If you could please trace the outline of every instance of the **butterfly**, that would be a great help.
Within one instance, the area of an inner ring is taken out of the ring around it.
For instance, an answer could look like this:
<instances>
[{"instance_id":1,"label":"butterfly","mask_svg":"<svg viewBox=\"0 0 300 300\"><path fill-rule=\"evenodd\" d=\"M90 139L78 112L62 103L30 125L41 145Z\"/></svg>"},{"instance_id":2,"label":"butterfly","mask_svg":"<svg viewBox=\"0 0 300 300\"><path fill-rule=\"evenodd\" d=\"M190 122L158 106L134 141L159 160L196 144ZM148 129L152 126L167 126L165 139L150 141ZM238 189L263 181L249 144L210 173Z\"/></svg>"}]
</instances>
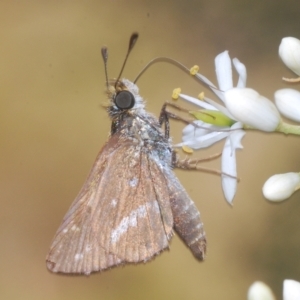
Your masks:
<instances>
[{"instance_id":1,"label":"butterfly","mask_svg":"<svg viewBox=\"0 0 300 300\"><path fill-rule=\"evenodd\" d=\"M173 171L177 161L177 156L172 147L169 137L168 120L166 111L162 111L159 119L146 111L144 102L135 83L125 79L120 80L121 71L119 78L113 81L107 81L107 92L110 103L107 110L112 122L110 137L98 155L90 173L81 190L65 216L54 238L46 259L47 268L52 272L89 275L93 272L100 272L120 265L146 263L168 248L175 231L199 261L204 259L206 250L206 238L199 212ZM122 70L128 56L138 36L135 32L131 37L128 52ZM106 70L107 53L105 47L102 51ZM161 128L165 122L165 131Z\"/></svg>"}]
</instances>

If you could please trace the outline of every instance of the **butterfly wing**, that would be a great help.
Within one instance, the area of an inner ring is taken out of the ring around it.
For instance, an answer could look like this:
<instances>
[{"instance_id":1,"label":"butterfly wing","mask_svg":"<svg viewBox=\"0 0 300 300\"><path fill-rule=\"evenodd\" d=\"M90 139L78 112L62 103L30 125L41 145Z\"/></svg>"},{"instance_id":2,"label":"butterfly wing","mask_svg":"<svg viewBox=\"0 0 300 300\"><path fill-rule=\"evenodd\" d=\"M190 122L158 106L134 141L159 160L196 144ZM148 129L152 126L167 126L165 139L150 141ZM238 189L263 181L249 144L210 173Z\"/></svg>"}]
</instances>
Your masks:
<instances>
[{"instance_id":1,"label":"butterfly wing","mask_svg":"<svg viewBox=\"0 0 300 300\"><path fill-rule=\"evenodd\" d=\"M46 260L48 269L54 272L88 274L92 272L104 270L121 264L146 262L168 247L172 234L173 220L169 197L169 191L166 179L159 167L139 145L134 145L132 141L122 139L115 133L99 154L87 180L82 189L67 213L55 236Z\"/></svg>"}]
</instances>

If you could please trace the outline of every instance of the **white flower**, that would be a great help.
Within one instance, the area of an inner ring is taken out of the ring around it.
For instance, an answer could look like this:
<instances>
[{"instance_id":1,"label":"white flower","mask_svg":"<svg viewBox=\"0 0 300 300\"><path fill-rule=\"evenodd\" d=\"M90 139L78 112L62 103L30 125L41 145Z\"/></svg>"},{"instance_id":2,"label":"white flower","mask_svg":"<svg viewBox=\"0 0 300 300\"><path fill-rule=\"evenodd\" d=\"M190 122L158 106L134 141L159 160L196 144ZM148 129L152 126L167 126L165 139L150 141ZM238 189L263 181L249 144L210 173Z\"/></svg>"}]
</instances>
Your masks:
<instances>
[{"instance_id":1,"label":"white flower","mask_svg":"<svg viewBox=\"0 0 300 300\"><path fill-rule=\"evenodd\" d=\"M223 128L224 131L220 131L222 128L205 123L201 121L195 121L195 123L204 128L196 128L192 125L188 125L183 131L183 142L175 146L181 146L186 145L194 149L198 149L208 147L222 139L226 138L222 153L221 168L223 173L225 173L222 177L222 186L225 198L231 205L237 188L237 181L236 160L235 149L242 149L241 140L245 134L245 131L241 130L236 130L242 128L242 124L238 122L234 124L231 128ZM225 174L229 174L234 177L230 177Z\"/></svg>"},{"instance_id":2,"label":"white flower","mask_svg":"<svg viewBox=\"0 0 300 300\"><path fill-rule=\"evenodd\" d=\"M238 120L244 124L260 130L270 132L275 130L279 125L281 120L280 115L275 105L269 100L252 89L248 88L233 88L225 92L224 96L224 100L226 107L236 120Z\"/></svg>"},{"instance_id":3,"label":"white flower","mask_svg":"<svg viewBox=\"0 0 300 300\"><path fill-rule=\"evenodd\" d=\"M204 76L198 73L195 75L198 79L207 84L216 95L224 102L224 92L234 87L233 85L231 61L227 50L218 55L215 59L216 74L219 87L219 89L209 80ZM240 62L236 57L232 61L235 68L239 76L237 86L238 88L242 88L246 87L247 74L245 65ZM233 118L226 108L226 107L218 104L211 100L206 98L205 100L212 104L215 107L229 117Z\"/></svg>"},{"instance_id":4,"label":"white flower","mask_svg":"<svg viewBox=\"0 0 300 300\"><path fill-rule=\"evenodd\" d=\"M186 145L194 149L198 149L208 147L226 137L226 139L222 154L222 172L225 174L230 174L233 178L222 174L222 186L225 198L231 205L236 191L237 183L236 160L235 153L236 149L242 148L241 140L245 134L245 131L241 130L243 125L239 122L234 123L231 127L227 126L223 127L207 124L201 121L196 121L194 122L202 128L197 128L193 125L189 125L184 128L182 140L184 141L176 146ZM215 60L216 71L218 83L221 90L225 90L233 88L231 61L227 50L217 56ZM210 110L217 110L221 112L231 119L234 119L225 107L205 97L206 102L193 98L189 96L180 94L180 97L202 108ZM235 58L233 61L235 68L239 75L238 86L243 87L246 85L246 67ZM219 97L221 101L224 101L224 93L215 87L214 84L201 74L197 73L195 76L210 86L213 92Z\"/></svg>"},{"instance_id":5,"label":"white flower","mask_svg":"<svg viewBox=\"0 0 300 300\"><path fill-rule=\"evenodd\" d=\"M265 198L271 201L282 201L290 197L294 192L300 188L300 177L299 173L295 173L291 172L290 173L280 174L274 175L269 178L265 183L262 190Z\"/></svg>"},{"instance_id":6,"label":"white flower","mask_svg":"<svg viewBox=\"0 0 300 300\"><path fill-rule=\"evenodd\" d=\"M237 188L237 177L236 160L235 149L242 149L241 140L245 134L245 131L241 130L235 130L243 127L241 123L235 123L231 128L232 132L228 136L225 142L222 153L222 168L221 168L224 173L229 174L235 178L225 176L227 175L222 175L222 185L225 198L231 205Z\"/></svg>"},{"instance_id":7,"label":"white flower","mask_svg":"<svg viewBox=\"0 0 300 300\"><path fill-rule=\"evenodd\" d=\"M253 283L250 287L248 291L248 295L247 299L250 300L275 300L275 297L272 291L265 283L258 281ZM300 282L293 280L289 279L285 279L283 283L283 300L299 300L300 298Z\"/></svg>"},{"instance_id":8,"label":"white flower","mask_svg":"<svg viewBox=\"0 0 300 300\"><path fill-rule=\"evenodd\" d=\"M292 37L286 37L284 38L283 38L279 47L279 55L286 66L290 69L295 73L300 76L300 40L296 38Z\"/></svg>"},{"instance_id":9,"label":"white flower","mask_svg":"<svg viewBox=\"0 0 300 300\"><path fill-rule=\"evenodd\" d=\"M198 128L191 124L186 126L183 130L182 143L175 145L180 147L184 145L191 147L193 149L199 149L209 147L219 141L225 138L229 135L229 128L223 127L218 127L211 124L204 123L203 121L195 121L193 123L200 127Z\"/></svg>"},{"instance_id":10,"label":"white flower","mask_svg":"<svg viewBox=\"0 0 300 300\"><path fill-rule=\"evenodd\" d=\"M283 89L281 89L275 92L274 96L276 105L281 114L290 119L297 122L300 122L300 92L296 90L287 88Z\"/></svg>"},{"instance_id":11,"label":"white flower","mask_svg":"<svg viewBox=\"0 0 300 300\"><path fill-rule=\"evenodd\" d=\"M252 284L249 289L247 299L250 300L275 300L275 297L272 291L265 283L258 281Z\"/></svg>"},{"instance_id":12,"label":"white flower","mask_svg":"<svg viewBox=\"0 0 300 300\"><path fill-rule=\"evenodd\" d=\"M283 283L283 300L299 300L300 298L300 282L294 280L286 279Z\"/></svg>"}]
</instances>

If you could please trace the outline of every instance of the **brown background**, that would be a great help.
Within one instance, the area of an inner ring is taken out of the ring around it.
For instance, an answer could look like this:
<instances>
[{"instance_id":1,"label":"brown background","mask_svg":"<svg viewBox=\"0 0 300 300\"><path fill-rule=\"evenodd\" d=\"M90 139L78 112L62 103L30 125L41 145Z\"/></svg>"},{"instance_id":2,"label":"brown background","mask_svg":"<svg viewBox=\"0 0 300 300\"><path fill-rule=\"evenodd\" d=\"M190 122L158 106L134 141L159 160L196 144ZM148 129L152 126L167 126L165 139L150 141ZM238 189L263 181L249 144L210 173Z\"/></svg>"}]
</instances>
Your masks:
<instances>
[{"instance_id":1,"label":"brown background","mask_svg":"<svg viewBox=\"0 0 300 300\"><path fill-rule=\"evenodd\" d=\"M53 236L69 206L79 190L100 148L107 139L110 123L105 111L100 107L104 102L104 74L100 48L104 44L109 46L109 77L117 76L125 54L130 34L134 31L140 32L140 38L129 60L124 76L133 80L146 62L157 56L170 56L189 66L199 64L203 74L215 81L213 59L219 53L227 49L233 57L238 57L248 68L248 85L271 99L275 90L288 86L281 81L281 76L293 76L278 59L278 47L282 36L294 36L300 38L299 24L300 2L287 0L273 1L216 0L212 1L139 1L135 0L95 1L4 1L0 2L0 83L1 87L0 118L1 158L0 179L0 220L1 224L0 269L0 299L245 299L248 288L253 281L262 280L269 284L280 300L284 278L300 279L300 211L299 192L286 202L276 205L265 201L260 190L264 182L272 174L299 170L299 141L296 137L249 132L243 140L244 150L238 153L238 169L241 179L233 208L223 200L219 177L203 173L175 171L200 210L204 221L209 243L207 260L201 264L197 262L176 236L173 241L170 252L165 253L149 264L116 269L88 277L67 277L50 274L46 269L44 260ZM196 95L204 88L181 71L168 64L156 64L139 81L140 92L147 101L148 110L158 115L163 101L169 100L173 88L180 86L187 94ZM172 122L172 133L175 142L179 142L182 124ZM221 149L221 144L212 149L200 152L195 156L204 157ZM207 164L213 168L219 168L220 161Z\"/></svg>"}]
</instances>

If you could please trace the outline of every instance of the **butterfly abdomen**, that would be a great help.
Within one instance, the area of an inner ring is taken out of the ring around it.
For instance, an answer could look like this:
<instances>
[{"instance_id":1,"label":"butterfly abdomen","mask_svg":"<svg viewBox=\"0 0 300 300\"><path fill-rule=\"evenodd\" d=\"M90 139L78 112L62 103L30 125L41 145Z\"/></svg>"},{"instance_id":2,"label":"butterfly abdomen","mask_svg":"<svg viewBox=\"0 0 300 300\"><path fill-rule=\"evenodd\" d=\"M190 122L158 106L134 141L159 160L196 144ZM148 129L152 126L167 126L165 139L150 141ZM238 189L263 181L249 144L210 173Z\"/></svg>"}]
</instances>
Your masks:
<instances>
[{"instance_id":1,"label":"butterfly abdomen","mask_svg":"<svg viewBox=\"0 0 300 300\"><path fill-rule=\"evenodd\" d=\"M174 231L178 234L185 244L189 247L193 254L197 259L201 261L205 259L206 247L206 235L204 231L203 224L200 218L200 214L197 208L194 203L190 198L185 190L181 185L177 178L173 175L173 177L169 184L170 194L170 199L171 207L173 215L174 223ZM172 175L170 174L170 178Z\"/></svg>"}]
</instances>

